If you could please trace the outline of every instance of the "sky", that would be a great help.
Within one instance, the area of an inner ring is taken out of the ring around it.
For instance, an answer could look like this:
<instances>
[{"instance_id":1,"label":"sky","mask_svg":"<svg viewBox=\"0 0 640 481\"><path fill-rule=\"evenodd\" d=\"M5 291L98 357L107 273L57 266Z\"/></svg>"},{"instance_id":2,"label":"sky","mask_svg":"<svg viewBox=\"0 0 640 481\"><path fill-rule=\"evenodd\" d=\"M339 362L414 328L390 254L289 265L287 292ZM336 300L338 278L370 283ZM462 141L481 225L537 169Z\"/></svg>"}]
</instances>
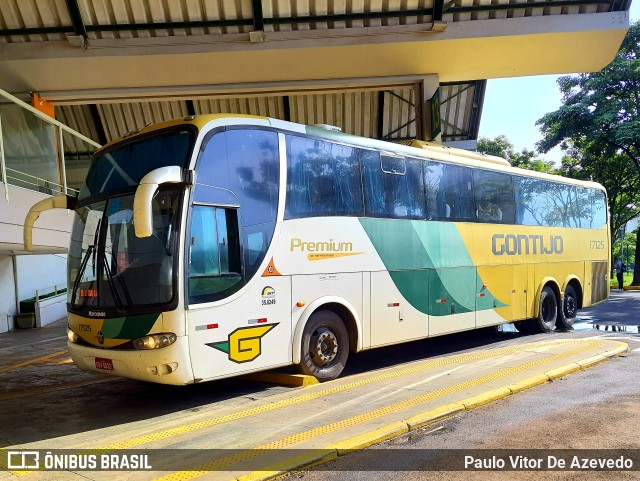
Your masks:
<instances>
[{"instance_id":1,"label":"sky","mask_svg":"<svg viewBox=\"0 0 640 481\"><path fill-rule=\"evenodd\" d=\"M524 149L535 150L535 143L543 138L535 122L546 113L557 110L561 104L561 95L555 80L560 76L554 75L539 76L504 79L492 79L487 82L485 97L479 132L479 137L492 138L502 134L506 136L518 152ZM561 148L557 147L546 154L541 154L541 158L552 161L559 164L562 156ZM640 20L640 0L633 0L630 10L631 21Z\"/></svg>"}]
</instances>

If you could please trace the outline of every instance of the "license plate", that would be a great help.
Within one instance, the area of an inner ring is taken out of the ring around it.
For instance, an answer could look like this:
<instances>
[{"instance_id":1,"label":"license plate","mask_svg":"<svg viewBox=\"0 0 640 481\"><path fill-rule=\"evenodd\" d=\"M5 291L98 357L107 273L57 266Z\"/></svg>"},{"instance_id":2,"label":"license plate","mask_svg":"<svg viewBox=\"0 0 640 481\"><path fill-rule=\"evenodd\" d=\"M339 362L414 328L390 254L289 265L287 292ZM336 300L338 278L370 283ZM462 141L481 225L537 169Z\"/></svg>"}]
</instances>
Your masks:
<instances>
[{"instance_id":1,"label":"license plate","mask_svg":"<svg viewBox=\"0 0 640 481\"><path fill-rule=\"evenodd\" d=\"M112 371L113 369L113 362L111 359L101 358L95 358L95 365L97 369L108 370Z\"/></svg>"}]
</instances>

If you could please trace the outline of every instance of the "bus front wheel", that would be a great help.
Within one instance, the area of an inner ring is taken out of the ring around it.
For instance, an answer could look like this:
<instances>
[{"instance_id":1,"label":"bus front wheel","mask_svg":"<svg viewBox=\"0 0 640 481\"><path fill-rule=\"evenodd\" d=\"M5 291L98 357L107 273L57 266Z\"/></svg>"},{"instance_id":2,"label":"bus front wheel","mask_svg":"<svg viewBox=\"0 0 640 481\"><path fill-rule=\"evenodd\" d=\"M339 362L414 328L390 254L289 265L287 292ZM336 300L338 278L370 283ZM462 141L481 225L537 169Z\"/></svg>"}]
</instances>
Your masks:
<instances>
[{"instance_id":1,"label":"bus front wheel","mask_svg":"<svg viewBox=\"0 0 640 481\"><path fill-rule=\"evenodd\" d=\"M309 319L303 331L301 350L301 369L304 374L310 375L322 382L337 378L345 367L349 352L349 338L347 330L342 320L336 313L326 310L322 310L314 313Z\"/></svg>"},{"instance_id":2,"label":"bus front wheel","mask_svg":"<svg viewBox=\"0 0 640 481\"><path fill-rule=\"evenodd\" d=\"M538 317L533 320L534 322L535 331L544 333L553 331L555 327L558 316L558 304L556 295L553 289L546 285L541 292Z\"/></svg>"}]
</instances>

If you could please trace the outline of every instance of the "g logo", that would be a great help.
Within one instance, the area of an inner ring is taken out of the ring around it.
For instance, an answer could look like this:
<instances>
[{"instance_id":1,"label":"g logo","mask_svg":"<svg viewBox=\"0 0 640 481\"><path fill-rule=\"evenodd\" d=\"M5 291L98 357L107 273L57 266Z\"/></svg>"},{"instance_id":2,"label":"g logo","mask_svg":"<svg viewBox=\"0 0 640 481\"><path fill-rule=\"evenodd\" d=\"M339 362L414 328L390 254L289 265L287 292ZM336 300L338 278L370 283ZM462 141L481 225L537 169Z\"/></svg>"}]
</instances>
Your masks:
<instances>
[{"instance_id":1,"label":"g logo","mask_svg":"<svg viewBox=\"0 0 640 481\"><path fill-rule=\"evenodd\" d=\"M261 338L279 323L257 326L252 326L237 329L230 334L227 341L212 343L207 343L207 345L222 352L227 353L230 360L237 363L243 363L255 360L261 353Z\"/></svg>"}]
</instances>

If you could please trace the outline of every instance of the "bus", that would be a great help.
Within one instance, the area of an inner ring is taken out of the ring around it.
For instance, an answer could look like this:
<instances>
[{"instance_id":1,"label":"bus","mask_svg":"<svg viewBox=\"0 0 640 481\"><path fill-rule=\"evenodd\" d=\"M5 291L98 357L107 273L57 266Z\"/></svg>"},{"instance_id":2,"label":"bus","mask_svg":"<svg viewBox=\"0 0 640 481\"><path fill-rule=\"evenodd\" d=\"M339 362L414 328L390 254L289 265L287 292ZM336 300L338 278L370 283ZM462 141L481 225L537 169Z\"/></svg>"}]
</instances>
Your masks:
<instances>
[{"instance_id":1,"label":"bus","mask_svg":"<svg viewBox=\"0 0 640 481\"><path fill-rule=\"evenodd\" d=\"M418 141L403 145L349 135L324 126L307 126L270 118L235 115L192 116L152 126L107 145L95 153L79 196L49 198L34 205L25 222L25 247L30 250L32 226L40 213L53 207L75 211L68 256L68 351L79 369L165 384L184 385L296 364L302 372L324 382L339 377L351 352L507 323L526 333L545 332L572 326L577 310L608 299L610 255L606 191L598 184L514 168L503 159Z\"/></svg>"}]
</instances>

